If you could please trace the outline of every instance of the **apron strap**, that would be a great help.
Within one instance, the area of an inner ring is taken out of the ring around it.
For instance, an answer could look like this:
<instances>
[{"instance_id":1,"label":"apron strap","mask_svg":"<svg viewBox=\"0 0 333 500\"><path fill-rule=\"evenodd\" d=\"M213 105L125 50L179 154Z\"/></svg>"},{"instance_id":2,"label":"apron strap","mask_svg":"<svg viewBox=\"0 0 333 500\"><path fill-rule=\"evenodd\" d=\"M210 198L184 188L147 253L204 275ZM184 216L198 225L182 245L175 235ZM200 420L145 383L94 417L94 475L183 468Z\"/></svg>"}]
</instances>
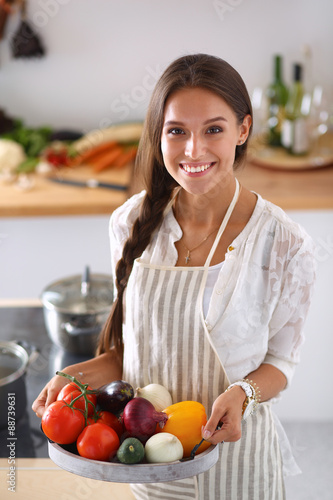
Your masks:
<instances>
[{"instance_id":1,"label":"apron strap","mask_svg":"<svg viewBox=\"0 0 333 500\"><path fill-rule=\"evenodd\" d=\"M228 222L235 206L237 202L240 190L239 183L235 177L236 184L235 193L222 222L215 240L204 266L203 275L200 286L198 297L198 303L200 306L201 320L204 328L205 334L208 340L218 359L220 358L215 347L213 343L205 321L203 310L203 298L209 269L209 265L218 244ZM225 380L227 383L226 388L229 384L229 380L227 375L221 362L221 366L224 372Z\"/></svg>"},{"instance_id":2,"label":"apron strap","mask_svg":"<svg viewBox=\"0 0 333 500\"><path fill-rule=\"evenodd\" d=\"M225 215L218 232L214 242L211 248L210 252L204 265L204 267L209 267L211 260L216 250L217 246L224 231L230 218L236 204L238 200L239 192L239 183L237 179L238 178L235 178L236 184L235 192L232 200Z\"/></svg>"}]
</instances>

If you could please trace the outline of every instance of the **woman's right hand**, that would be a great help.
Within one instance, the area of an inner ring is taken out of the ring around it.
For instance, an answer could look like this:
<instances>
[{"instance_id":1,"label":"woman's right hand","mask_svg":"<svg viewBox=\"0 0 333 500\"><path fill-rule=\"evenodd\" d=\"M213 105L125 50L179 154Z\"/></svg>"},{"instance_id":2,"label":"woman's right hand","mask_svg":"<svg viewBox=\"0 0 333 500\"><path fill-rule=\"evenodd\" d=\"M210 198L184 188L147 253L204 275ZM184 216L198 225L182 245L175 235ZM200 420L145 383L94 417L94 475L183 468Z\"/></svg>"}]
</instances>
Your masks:
<instances>
[{"instance_id":1,"label":"woman's right hand","mask_svg":"<svg viewBox=\"0 0 333 500\"><path fill-rule=\"evenodd\" d=\"M119 380L122 376L122 367L112 348L109 352L100 355L94 358L78 364L71 365L61 370L63 372L75 377L80 383L87 384L93 389L97 389L103 385L109 383L114 380ZM55 375L46 385L32 404L32 409L40 419L46 408L55 401L59 392L69 381L66 377Z\"/></svg>"},{"instance_id":2,"label":"woman's right hand","mask_svg":"<svg viewBox=\"0 0 333 500\"><path fill-rule=\"evenodd\" d=\"M60 391L69 381L68 379L62 376L56 375L49 381L40 393L32 405L32 409L36 414L37 416L41 418L45 410L49 405L55 401Z\"/></svg>"}]
</instances>

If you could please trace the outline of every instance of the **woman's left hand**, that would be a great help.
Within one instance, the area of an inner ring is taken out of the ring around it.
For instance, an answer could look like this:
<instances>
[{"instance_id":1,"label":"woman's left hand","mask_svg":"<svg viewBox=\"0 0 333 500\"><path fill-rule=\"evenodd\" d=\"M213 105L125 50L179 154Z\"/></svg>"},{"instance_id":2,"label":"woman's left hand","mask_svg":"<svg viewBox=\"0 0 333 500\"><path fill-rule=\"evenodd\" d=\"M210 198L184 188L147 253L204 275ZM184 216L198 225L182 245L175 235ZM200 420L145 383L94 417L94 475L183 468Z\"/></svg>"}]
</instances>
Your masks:
<instances>
[{"instance_id":1,"label":"woman's left hand","mask_svg":"<svg viewBox=\"0 0 333 500\"><path fill-rule=\"evenodd\" d=\"M238 386L234 386L229 390L220 395L213 403L212 412L210 417L202 431L202 437L213 444L217 444L224 441L227 442L233 442L239 440L241 437L241 431L242 409L244 401L246 397L245 393L242 388Z\"/></svg>"}]
</instances>

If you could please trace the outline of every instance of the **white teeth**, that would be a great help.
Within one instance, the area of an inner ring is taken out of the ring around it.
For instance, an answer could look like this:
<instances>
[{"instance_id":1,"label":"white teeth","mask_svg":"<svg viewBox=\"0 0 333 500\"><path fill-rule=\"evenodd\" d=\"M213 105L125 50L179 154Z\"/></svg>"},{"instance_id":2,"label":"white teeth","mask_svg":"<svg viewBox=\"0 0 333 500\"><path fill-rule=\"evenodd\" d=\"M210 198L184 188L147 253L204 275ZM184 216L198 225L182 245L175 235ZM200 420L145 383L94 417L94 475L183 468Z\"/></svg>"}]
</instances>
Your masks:
<instances>
[{"instance_id":1,"label":"white teeth","mask_svg":"<svg viewBox=\"0 0 333 500\"><path fill-rule=\"evenodd\" d=\"M182 164L182 168L186 171L192 173L202 172L208 169L211 165L211 163L207 163L196 167L195 166L191 166L187 164Z\"/></svg>"}]
</instances>

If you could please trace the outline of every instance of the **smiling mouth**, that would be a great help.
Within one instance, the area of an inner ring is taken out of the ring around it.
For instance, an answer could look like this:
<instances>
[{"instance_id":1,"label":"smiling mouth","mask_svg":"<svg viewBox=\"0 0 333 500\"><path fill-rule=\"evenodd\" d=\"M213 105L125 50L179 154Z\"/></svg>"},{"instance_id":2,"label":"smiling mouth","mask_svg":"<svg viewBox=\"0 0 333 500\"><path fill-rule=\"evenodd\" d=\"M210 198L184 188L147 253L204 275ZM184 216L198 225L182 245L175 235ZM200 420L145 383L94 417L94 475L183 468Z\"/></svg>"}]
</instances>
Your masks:
<instances>
[{"instance_id":1,"label":"smiling mouth","mask_svg":"<svg viewBox=\"0 0 333 500\"><path fill-rule=\"evenodd\" d=\"M215 164L215 162L212 162L208 163L195 164L189 163L180 163L181 168L187 172L190 173L198 173L203 172L207 170Z\"/></svg>"}]
</instances>

